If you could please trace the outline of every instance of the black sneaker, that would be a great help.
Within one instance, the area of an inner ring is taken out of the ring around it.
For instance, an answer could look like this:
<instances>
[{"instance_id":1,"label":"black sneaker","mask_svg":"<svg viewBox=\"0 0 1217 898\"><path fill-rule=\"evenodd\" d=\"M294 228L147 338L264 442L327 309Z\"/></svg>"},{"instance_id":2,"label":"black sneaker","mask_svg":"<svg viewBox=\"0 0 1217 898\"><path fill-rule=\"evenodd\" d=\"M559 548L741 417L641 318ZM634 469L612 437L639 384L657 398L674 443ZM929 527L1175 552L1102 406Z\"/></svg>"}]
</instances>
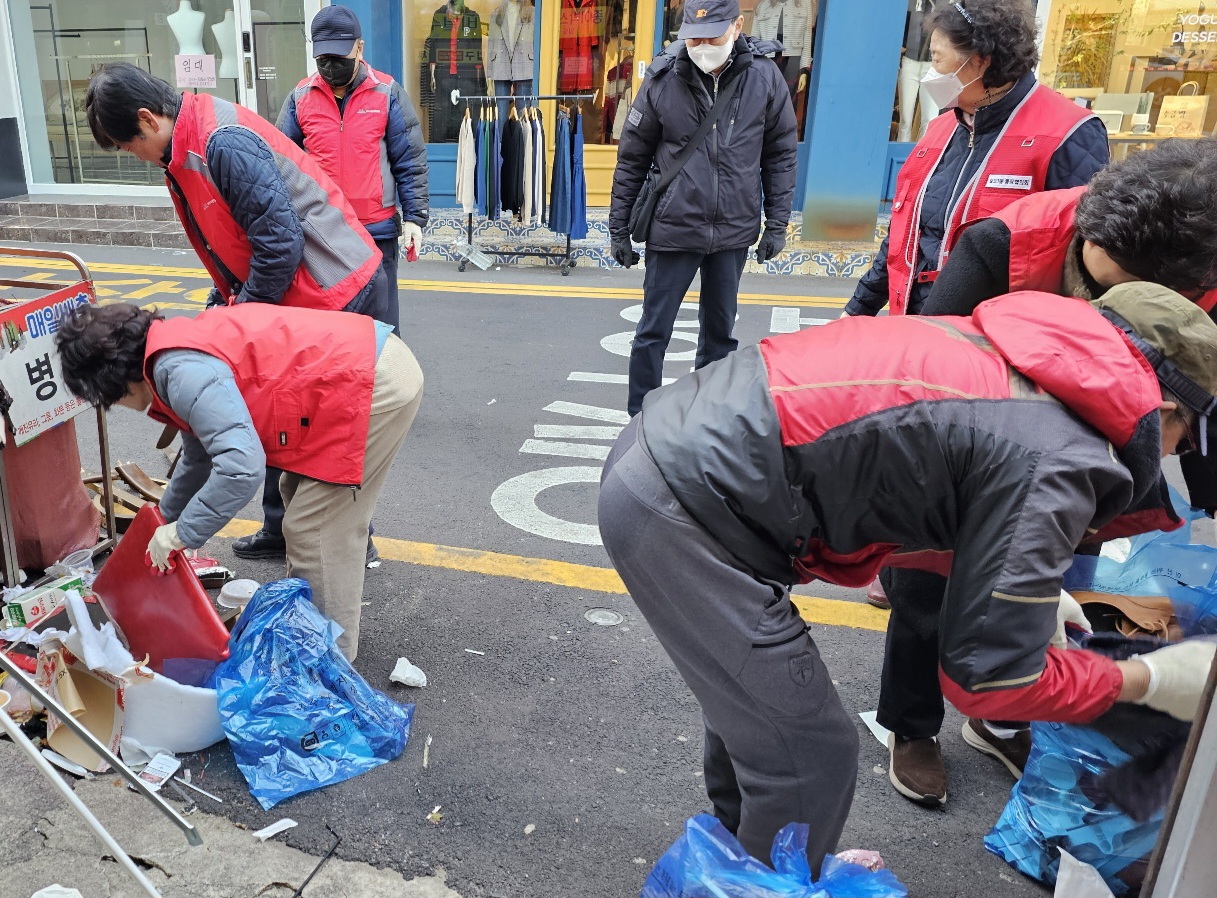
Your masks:
<instances>
[{"instance_id":1,"label":"black sneaker","mask_svg":"<svg viewBox=\"0 0 1217 898\"><path fill-rule=\"evenodd\" d=\"M274 534L264 529L260 529L256 534L235 540L232 545L233 553L239 558L253 560L286 559L285 538L280 534Z\"/></svg>"},{"instance_id":2,"label":"black sneaker","mask_svg":"<svg viewBox=\"0 0 1217 898\"><path fill-rule=\"evenodd\" d=\"M962 729L962 734L965 742L977 750L998 760L1006 767L1016 780L1020 779L1028 759L1031 745L1030 728L1018 729L1013 737L1007 738L1000 738L989 730L984 721L976 718L968 718Z\"/></svg>"}]
</instances>

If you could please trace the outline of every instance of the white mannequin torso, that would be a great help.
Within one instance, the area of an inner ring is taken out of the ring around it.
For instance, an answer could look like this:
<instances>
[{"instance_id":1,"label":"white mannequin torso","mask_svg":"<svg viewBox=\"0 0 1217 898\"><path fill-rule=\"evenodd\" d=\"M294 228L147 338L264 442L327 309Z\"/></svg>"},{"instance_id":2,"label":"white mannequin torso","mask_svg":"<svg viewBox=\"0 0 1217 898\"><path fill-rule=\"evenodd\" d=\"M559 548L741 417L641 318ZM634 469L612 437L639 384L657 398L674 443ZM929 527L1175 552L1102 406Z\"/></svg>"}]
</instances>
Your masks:
<instances>
[{"instance_id":1,"label":"white mannequin torso","mask_svg":"<svg viewBox=\"0 0 1217 898\"><path fill-rule=\"evenodd\" d=\"M233 10L229 9L225 13L223 21L211 27L220 52L220 61L217 71L217 78L234 79L239 77L239 69L236 45L235 16Z\"/></svg>"},{"instance_id":2,"label":"white mannequin torso","mask_svg":"<svg viewBox=\"0 0 1217 898\"><path fill-rule=\"evenodd\" d=\"M178 10L166 17L166 21L174 35L178 45L178 53L184 55L201 55L205 53L202 38L205 14L194 9L189 0L181 0Z\"/></svg>"}]
</instances>

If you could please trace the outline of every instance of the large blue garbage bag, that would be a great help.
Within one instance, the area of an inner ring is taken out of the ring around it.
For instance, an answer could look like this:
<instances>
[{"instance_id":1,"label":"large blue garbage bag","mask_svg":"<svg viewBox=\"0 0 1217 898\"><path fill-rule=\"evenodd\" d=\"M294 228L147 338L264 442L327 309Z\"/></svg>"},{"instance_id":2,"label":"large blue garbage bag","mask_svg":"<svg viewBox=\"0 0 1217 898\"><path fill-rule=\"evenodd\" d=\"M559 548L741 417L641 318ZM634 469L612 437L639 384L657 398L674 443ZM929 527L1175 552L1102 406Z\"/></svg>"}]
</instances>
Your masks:
<instances>
[{"instance_id":1,"label":"large blue garbage bag","mask_svg":"<svg viewBox=\"0 0 1217 898\"><path fill-rule=\"evenodd\" d=\"M640 898L703 898L708 895L723 898L907 898L907 890L889 870L875 872L828 855L824 861L819 882L813 883L806 855L809 827L805 824L790 823L776 835L771 853L772 869L748 854L733 835L715 817L700 813L686 822L685 832L659 859L644 884Z\"/></svg>"},{"instance_id":2,"label":"large blue garbage bag","mask_svg":"<svg viewBox=\"0 0 1217 898\"><path fill-rule=\"evenodd\" d=\"M986 848L1026 875L1046 883L1056 883L1061 848L1080 861L1094 865L1116 897L1140 886L1164 816L1162 811L1139 823L1111 804L1096 783L1103 774L1126 763L1130 756L1093 728L1056 723L1032 723L1032 749L1021 780L1012 789L1010 800L996 825L984 840Z\"/></svg>"},{"instance_id":3,"label":"large blue garbage bag","mask_svg":"<svg viewBox=\"0 0 1217 898\"><path fill-rule=\"evenodd\" d=\"M1075 556L1075 563L1065 576L1064 588L1133 596L1165 596L1170 599L1182 632L1188 636L1217 633L1217 548L1192 542L1191 523L1205 516L1202 510L1191 508L1172 487L1171 496L1176 512L1186 522L1183 527L1170 532L1154 531L1133 537L1128 557L1121 562L1109 557Z\"/></svg>"},{"instance_id":4,"label":"large blue garbage bag","mask_svg":"<svg viewBox=\"0 0 1217 898\"><path fill-rule=\"evenodd\" d=\"M311 589L304 579L284 579L263 585L254 595L233 630L230 657L217 668L214 679L223 729L253 795L265 810L294 795L346 780L397 757L407 744L414 705L399 705L367 684L335 645L341 629L322 615L311 602Z\"/></svg>"}]
</instances>

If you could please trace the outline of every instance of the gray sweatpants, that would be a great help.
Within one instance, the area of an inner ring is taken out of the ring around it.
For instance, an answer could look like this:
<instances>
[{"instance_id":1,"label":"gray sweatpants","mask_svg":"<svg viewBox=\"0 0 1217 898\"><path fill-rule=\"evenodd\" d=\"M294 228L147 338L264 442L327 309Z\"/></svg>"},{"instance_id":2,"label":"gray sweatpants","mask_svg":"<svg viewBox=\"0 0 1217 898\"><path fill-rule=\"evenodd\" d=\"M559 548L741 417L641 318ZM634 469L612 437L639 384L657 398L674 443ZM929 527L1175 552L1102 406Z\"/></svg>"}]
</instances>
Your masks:
<instances>
[{"instance_id":1,"label":"gray sweatpants","mask_svg":"<svg viewBox=\"0 0 1217 898\"><path fill-rule=\"evenodd\" d=\"M704 764L706 787L716 815L752 855L768 862L774 834L789 822L810 824L808 858L817 876L824 854L834 851L852 802L857 770L858 734L839 698L817 650L784 587L759 581L681 507L639 439L637 417L623 432L605 464L599 500L599 526L607 552L644 617L702 707L705 727Z\"/></svg>"}]
</instances>

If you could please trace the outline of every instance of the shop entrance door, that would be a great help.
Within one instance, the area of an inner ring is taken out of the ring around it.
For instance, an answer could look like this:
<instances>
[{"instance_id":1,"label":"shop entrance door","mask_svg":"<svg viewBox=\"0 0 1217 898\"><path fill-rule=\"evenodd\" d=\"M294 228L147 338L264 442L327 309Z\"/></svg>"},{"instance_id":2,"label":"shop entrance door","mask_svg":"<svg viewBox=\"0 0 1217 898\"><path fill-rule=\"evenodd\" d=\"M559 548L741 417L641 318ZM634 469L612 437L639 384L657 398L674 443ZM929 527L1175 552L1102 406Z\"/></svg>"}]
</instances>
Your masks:
<instances>
[{"instance_id":1,"label":"shop entrance door","mask_svg":"<svg viewBox=\"0 0 1217 898\"><path fill-rule=\"evenodd\" d=\"M288 97L298 82L309 74L311 58L308 45L309 24L321 5L321 0L237 0L233 5L235 33L234 38L234 60L237 64L238 102L274 122Z\"/></svg>"}]
</instances>

